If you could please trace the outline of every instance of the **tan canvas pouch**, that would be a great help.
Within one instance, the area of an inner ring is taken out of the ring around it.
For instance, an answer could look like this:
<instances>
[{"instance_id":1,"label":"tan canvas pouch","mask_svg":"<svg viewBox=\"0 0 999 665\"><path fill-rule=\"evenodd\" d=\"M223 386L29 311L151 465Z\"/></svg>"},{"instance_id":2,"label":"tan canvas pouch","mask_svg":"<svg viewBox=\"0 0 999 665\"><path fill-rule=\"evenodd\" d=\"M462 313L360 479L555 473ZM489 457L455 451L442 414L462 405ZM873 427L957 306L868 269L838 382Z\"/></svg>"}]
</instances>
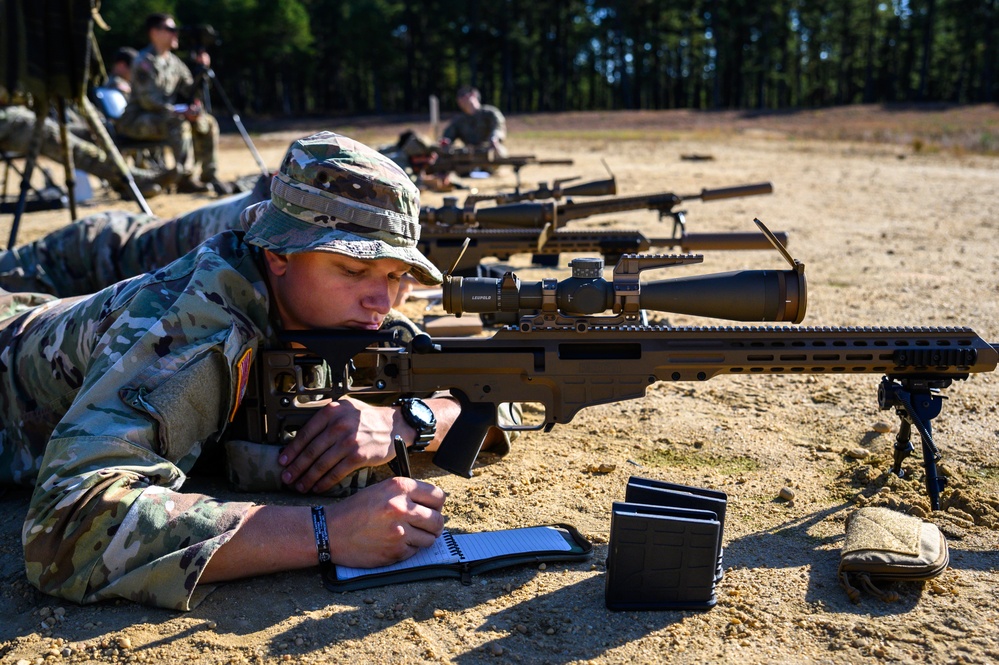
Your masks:
<instances>
[{"instance_id":1,"label":"tan canvas pouch","mask_svg":"<svg viewBox=\"0 0 999 665\"><path fill-rule=\"evenodd\" d=\"M859 602L860 592L854 585L858 585L883 600L890 602L898 599L898 593L881 591L875 584L902 581L924 581L940 575L949 564L949 553L945 537L937 526L915 517L885 508L868 507L856 510L847 520L846 535L839 566L839 580L853 602Z\"/></svg>"}]
</instances>

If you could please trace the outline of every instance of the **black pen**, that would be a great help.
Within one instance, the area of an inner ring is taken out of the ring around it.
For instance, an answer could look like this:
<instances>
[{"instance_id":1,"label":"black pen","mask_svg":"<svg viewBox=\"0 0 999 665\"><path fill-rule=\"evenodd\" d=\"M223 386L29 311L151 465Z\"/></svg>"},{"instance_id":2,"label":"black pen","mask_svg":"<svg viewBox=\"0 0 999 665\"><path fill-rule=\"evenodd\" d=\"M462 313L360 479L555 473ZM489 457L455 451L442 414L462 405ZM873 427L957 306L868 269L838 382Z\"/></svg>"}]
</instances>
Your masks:
<instances>
[{"instance_id":1,"label":"black pen","mask_svg":"<svg viewBox=\"0 0 999 665\"><path fill-rule=\"evenodd\" d=\"M412 477L407 445L401 436L396 435L393 440L395 452L395 459L389 463L390 467L397 476L408 477Z\"/></svg>"}]
</instances>

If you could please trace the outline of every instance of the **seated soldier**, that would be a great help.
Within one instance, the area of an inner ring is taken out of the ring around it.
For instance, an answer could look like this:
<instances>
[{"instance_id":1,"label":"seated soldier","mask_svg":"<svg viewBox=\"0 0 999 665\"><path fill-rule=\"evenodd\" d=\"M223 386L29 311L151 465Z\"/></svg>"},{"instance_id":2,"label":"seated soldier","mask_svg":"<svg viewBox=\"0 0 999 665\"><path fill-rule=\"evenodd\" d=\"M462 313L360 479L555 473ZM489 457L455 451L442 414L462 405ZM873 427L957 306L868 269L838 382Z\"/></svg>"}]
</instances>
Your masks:
<instances>
[{"instance_id":1,"label":"seated soldier","mask_svg":"<svg viewBox=\"0 0 999 665\"><path fill-rule=\"evenodd\" d=\"M462 113L454 118L442 133L441 145L451 146L454 141L461 141L467 148L474 149L491 150L499 157L507 156L507 150L505 146L506 132L505 116L495 106L482 104L479 89L469 86L463 86L457 92L457 102Z\"/></svg>"},{"instance_id":2,"label":"seated soldier","mask_svg":"<svg viewBox=\"0 0 999 665\"><path fill-rule=\"evenodd\" d=\"M111 188L124 197L131 198L131 194L125 177L108 154L95 144L72 133L67 134L74 166L107 182ZM4 92L0 89L0 151L22 155L27 153L36 122L36 113L24 106L3 103ZM144 197L151 198L163 192L162 184L169 184L173 177L170 173L138 168L130 168L131 174ZM60 128L55 120L45 117L41 154L52 161L62 164L64 160Z\"/></svg>"},{"instance_id":3,"label":"seated soldier","mask_svg":"<svg viewBox=\"0 0 999 665\"><path fill-rule=\"evenodd\" d=\"M204 110L203 104L195 97L196 81L189 68L172 51L178 47L178 29L173 17L162 12L147 16L146 26L150 43L136 55L132 68L132 93L125 111L114 125L120 135L135 139L168 141L175 158L179 179L177 191L189 193L206 192L211 188L219 195L232 194L232 187L217 178L219 129L216 119ZM198 55L200 65L207 68L210 64L210 57L206 51ZM193 171L195 163L201 164L201 180L195 177Z\"/></svg>"}]
</instances>

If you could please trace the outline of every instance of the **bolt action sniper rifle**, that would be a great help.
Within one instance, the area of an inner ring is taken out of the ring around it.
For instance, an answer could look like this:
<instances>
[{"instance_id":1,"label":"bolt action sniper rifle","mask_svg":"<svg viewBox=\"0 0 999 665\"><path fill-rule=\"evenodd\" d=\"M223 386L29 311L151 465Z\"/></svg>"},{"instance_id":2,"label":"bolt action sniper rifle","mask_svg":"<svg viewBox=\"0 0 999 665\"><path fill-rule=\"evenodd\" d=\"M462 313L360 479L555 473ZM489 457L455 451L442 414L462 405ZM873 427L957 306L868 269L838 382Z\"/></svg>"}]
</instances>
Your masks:
<instances>
[{"instance_id":1,"label":"bolt action sniper rifle","mask_svg":"<svg viewBox=\"0 0 999 665\"><path fill-rule=\"evenodd\" d=\"M453 274L473 276L483 258L496 257L503 261L515 254L531 252L534 264L553 266L563 252L598 253L609 263L615 263L622 254L644 252L654 248L678 248L682 251L737 250L769 249L771 244L764 234L752 232L687 234L685 211L674 209L681 201L693 199L708 201L773 192L769 182L710 190L702 190L700 194L684 196L669 193L602 199L580 203L572 202L559 206L551 202L496 206L476 210L472 198L466 199L464 208L457 207L457 197L445 197L441 208L423 207L420 213L421 229L420 250L437 266L454 266ZM601 230L569 231L561 227L563 222L593 215L639 209L656 209L661 219L668 215L674 220L671 237L648 238L639 232L630 230ZM782 245L787 245L787 232L775 232ZM465 238L471 240L468 249L459 261Z\"/></svg>"},{"instance_id":2,"label":"bolt action sniper rifle","mask_svg":"<svg viewBox=\"0 0 999 665\"><path fill-rule=\"evenodd\" d=\"M425 229L430 225L456 226L461 225L488 228L504 227L541 228L548 224L557 229L567 222L598 215L646 209L659 211L660 219L668 215L683 201L692 200L712 201L737 197L768 194L773 192L771 183L766 182L711 190L703 189L699 194L681 195L666 193L606 198L581 202L571 201L560 204L553 202L535 202L510 204L477 209L472 206L458 207L456 197L446 197L442 206L437 208L425 206L420 209L420 221Z\"/></svg>"},{"instance_id":3,"label":"bolt action sniper rifle","mask_svg":"<svg viewBox=\"0 0 999 665\"><path fill-rule=\"evenodd\" d=\"M532 154L500 156L493 148L486 149L473 147L457 148L434 146L430 149L437 157L420 166L420 175L429 175L443 177L452 173L465 174L478 170L491 171L500 166L511 166L517 178L517 188L520 183L520 170L526 165L573 165L573 159L564 159L542 160Z\"/></svg>"},{"instance_id":4,"label":"bolt action sniper rifle","mask_svg":"<svg viewBox=\"0 0 999 665\"><path fill-rule=\"evenodd\" d=\"M748 270L640 283L639 274L646 269L701 262L697 255L624 255L607 282L599 258L572 261L573 277L524 284L512 272L499 279L445 276L444 305L450 313L541 310L487 338L431 338L423 333L404 343L397 333L345 330L285 332L282 340L302 348L262 351L242 405L251 440L278 443L308 420L322 399L449 391L461 403L461 412L433 457L433 464L467 478L489 428L497 425L496 408L506 402L530 402L545 409L541 424L516 428L550 430L555 424L568 422L584 407L643 397L648 386L658 381L704 381L717 375L882 373L878 396L879 409L894 409L900 420L892 472L902 476L902 462L912 453L911 428L920 432L927 493L935 511L946 479L937 476L936 462L941 458L932 438L931 420L942 411L941 390L973 373L994 371L999 363L999 345L987 343L970 328L904 327L673 327L640 325L642 308L745 321L802 321L806 306L804 266L774 240L792 270ZM303 378L325 361L333 375L328 387L309 388Z\"/></svg>"},{"instance_id":5,"label":"bolt action sniper rifle","mask_svg":"<svg viewBox=\"0 0 999 665\"><path fill-rule=\"evenodd\" d=\"M612 176L606 179L585 182L569 186L563 186L567 183L578 179L579 175L570 178L556 179L551 186L546 182L539 182L538 188L521 192L518 185L514 192L471 194L466 197L464 204L465 208L473 207L480 202L489 201L494 201L496 205L504 205L526 201L547 200L559 200L563 198L575 196L606 196L616 194L616 179Z\"/></svg>"},{"instance_id":6,"label":"bolt action sniper rifle","mask_svg":"<svg viewBox=\"0 0 999 665\"><path fill-rule=\"evenodd\" d=\"M423 227L418 245L421 252L436 266L452 266L451 275L476 276L483 258L492 257L506 262L515 254L532 253L532 263L543 265L556 265L560 255L568 253L599 254L607 264L614 264L625 254L644 253L654 249L677 248L683 253L728 250L759 250L772 248L765 234L756 232L686 233L685 211L673 211L674 223L672 236L649 238L639 231L607 229L590 230L564 229L553 231L547 226L541 229L525 228L485 228L460 226L427 225ZM773 233L784 246L788 243L788 236L786 232Z\"/></svg>"}]
</instances>

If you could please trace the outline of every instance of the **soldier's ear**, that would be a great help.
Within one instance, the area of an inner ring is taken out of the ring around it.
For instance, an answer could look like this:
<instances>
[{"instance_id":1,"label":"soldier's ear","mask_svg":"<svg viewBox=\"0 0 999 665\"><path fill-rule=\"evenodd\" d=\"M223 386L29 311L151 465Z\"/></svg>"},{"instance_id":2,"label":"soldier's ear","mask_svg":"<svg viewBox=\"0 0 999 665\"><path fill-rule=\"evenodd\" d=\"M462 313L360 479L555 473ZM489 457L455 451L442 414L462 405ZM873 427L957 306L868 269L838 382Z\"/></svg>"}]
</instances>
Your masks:
<instances>
[{"instance_id":1,"label":"soldier's ear","mask_svg":"<svg viewBox=\"0 0 999 665\"><path fill-rule=\"evenodd\" d=\"M269 271L276 276L282 276L287 272L288 262L288 257L285 255L276 253L268 249L263 249L264 257Z\"/></svg>"}]
</instances>

